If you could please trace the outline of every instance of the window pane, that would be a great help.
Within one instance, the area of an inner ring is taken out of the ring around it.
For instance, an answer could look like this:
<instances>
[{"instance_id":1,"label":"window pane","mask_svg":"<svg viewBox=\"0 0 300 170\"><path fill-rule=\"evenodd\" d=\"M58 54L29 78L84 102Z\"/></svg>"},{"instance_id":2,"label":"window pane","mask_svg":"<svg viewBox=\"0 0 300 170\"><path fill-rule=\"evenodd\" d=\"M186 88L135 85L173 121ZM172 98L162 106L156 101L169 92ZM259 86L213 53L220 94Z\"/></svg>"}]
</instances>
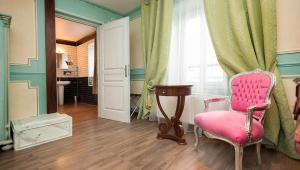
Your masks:
<instances>
[{"instance_id":1,"label":"window pane","mask_svg":"<svg viewBox=\"0 0 300 170\"><path fill-rule=\"evenodd\" d=\"M208 28L206 22L203 1L195 0L176 0L173 12L172 34L170 52L168 71L168 84L193 84L193 93L210 94L215 94L224 95L227 90L227 78L219 64L212 44Z\"/></svg>"},{"instance_id":2,"label":"window pane","mask_svg":"<svg viewBox=\"0 0 300 170\"><path fill-rule=\"evenodd\" d=\"M94 52L95 54L94 47L94 43L90 43L88 46L88 77L93 77L94 73Z\"/></svg>"},{"instance_id":3,"label":"window pane","mask_svg":"<svg viewBox=\"0 0 300 170\"><path fill-rule=\"evenodd\" d=\"M94 47L94 43L90 43L89 45L88 43L88 78L89 76L88 81L89 86L92 86L93 84L94 68L94 58L95 52Z\"/></svg>"}]
</instances>

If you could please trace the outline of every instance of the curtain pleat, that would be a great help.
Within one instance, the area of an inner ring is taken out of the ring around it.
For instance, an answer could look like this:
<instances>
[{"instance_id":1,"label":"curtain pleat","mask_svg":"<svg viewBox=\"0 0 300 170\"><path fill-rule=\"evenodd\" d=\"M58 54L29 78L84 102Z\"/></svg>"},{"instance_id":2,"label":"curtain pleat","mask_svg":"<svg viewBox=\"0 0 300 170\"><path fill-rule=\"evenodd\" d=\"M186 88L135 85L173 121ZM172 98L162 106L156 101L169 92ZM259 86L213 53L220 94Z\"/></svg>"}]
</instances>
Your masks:
<instances>
[{"instance_id":1,"label":"curtain pleat","mask_svg":"<svg viewBox=\"0 0 300 170\"><path fill-rule=\"evenodd\" d=\"M153 89L155 85L161 84L164 80L168 62L169 51L171 31L172 19L173 0L153 0L146 3L142 3L141 7L142 29L143 55L144 59L145 75L143 90L141 98L141 102L138 117L140 119L148 119L149 115L152 104Z\"/></svg>"}]
</instances>

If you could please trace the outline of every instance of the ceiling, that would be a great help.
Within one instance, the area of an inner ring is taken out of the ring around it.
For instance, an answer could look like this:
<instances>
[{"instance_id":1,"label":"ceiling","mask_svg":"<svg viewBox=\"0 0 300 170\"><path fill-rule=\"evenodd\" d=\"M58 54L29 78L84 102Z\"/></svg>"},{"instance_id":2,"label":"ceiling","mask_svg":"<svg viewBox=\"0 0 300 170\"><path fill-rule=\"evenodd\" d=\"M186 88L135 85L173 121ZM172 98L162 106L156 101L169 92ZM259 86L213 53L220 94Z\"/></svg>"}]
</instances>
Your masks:
<instances>
[{"instance_id":1,"label":"ceiling","mask_svg":"<svg viewBox=\"0 0 300 170\"><path fill-rule=\"evenodd\" d=\"M57 17L55 18L56 24L56 39L60 39L64 40L73 41L75 42L83 38L84 37L93 33L96 31L96 28L86 25L63 19Z\"/></svg>"},{"instance_id":2,"label":"ceiling","mask_svg":"<svg viewBox=\"0 0 300 170\"><path fill-rule=\"evenodd\" d=\"M84 1L100 6L111 10L123 15L127 14L132 11L136 9L140 6L141 0L84 0Z\"/></svg>"}]
</instances>

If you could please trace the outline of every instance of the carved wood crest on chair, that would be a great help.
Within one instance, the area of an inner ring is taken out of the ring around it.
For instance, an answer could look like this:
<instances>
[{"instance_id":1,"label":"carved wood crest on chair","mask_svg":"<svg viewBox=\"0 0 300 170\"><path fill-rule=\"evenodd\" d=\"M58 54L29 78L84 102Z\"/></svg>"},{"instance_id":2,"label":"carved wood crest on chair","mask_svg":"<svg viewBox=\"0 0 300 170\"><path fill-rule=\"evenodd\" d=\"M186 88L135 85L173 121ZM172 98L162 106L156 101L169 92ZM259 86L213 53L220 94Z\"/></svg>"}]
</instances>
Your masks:
<instances>
[{"instance_id":1,"label":"carved wood crest on chair","mask_svg":"<svg viewBox=\"0 0 300 170\"><path fill-rule=\"evenodd\" d=\"M198 151L199 137L203 134L207 137L221 140L229 143L234 146L235 152L235 170L242 170L243 148L250 145L256 145L258 159L258 163L261 163L260 151L262 139L264 135L263 121L265 112L269 106L271 101L271 92L275 84L276 79L272 73L260 70L256 70L254 71L241 73L232 77L230 81L231 93L231 97L215 98L204 100L205 108L205 112L197 114L194 118L195 125L194 134L195 132L196 141L195 145ZM231 106L229 110L209 111L209 103L223 101L228 100Z\"/></svg>"}]
</instances>

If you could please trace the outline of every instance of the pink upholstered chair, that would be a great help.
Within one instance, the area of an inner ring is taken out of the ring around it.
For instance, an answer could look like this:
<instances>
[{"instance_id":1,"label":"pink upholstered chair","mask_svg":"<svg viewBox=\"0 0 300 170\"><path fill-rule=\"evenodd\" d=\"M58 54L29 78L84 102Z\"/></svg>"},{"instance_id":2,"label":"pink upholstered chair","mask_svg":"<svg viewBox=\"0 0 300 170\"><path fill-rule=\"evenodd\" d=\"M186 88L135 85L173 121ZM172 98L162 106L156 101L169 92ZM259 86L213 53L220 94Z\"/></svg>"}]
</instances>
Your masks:
<instances>
[{"instance_id":1,"label":"pink upholstered chair","mask_svg":"<svg viewBox=\"0 0 300 170\"><path fill-rule=\"evenodd\" d=\"M247 146L256 144L258 163L261 163L260 151L262 139L264 135L263 120L265 112L270 103L271 91L275 83L275 77L272 73L259 70L254 70L256 71L241 73L234 76L230 79L231 93L230 101L231 102L229 111L209 111L209 103L227 100L230 98L212 98L204 101L205 107L205 112L197 114L194 118L195 126L194 132L195 132L196 141L195 145L198 151L199 137L203 134L209 138L213 138L225 141L233 145L235 150L235 170L241 170L242 168L243 148Z\"/></svg>"}]
</instances>

